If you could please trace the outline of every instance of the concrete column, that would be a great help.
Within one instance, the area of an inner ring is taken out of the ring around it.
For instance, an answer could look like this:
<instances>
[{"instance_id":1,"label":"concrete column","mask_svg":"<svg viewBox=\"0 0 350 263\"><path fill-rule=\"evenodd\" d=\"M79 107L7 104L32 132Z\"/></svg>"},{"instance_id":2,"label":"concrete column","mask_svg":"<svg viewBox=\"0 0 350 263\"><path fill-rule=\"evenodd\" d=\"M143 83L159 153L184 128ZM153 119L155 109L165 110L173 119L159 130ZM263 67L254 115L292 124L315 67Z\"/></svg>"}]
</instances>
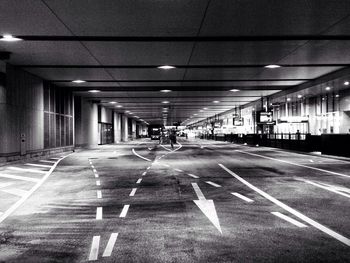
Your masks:
<instances>
[{"instance_id":1,"label":"concrete column","mask_svg":"<svg viewBox=\"0 0 350 263\"><path fill-rule=\"evenodd\" d=\"M135 139L136 139L136 120L133 119L132 122L132 138Z\"/></svg>"},{"instance_id":2,"label":"concrete column","mask_svg":"<svg viewBox=\"0 0 350 263\"><path fill-rule=\"evenodd\" d=\"M122 140L122 128L121 126L122 122L121 118L121 114L114 112L114 121L113 119L114 128L113 126L114 132L114 142L117 143L121 142Z\"/></svg>"},{"instance_id":3,"label":"concrete column","mask_svg":"<svg viewBox=\"0 0 350 263\"><path fill-rule=\"evenodd\" d=\"M122 138L121 140L125 142L128 141L128 117L126 115L122 115L121 122L121 138Z\"/></svg>"}]
</instances>

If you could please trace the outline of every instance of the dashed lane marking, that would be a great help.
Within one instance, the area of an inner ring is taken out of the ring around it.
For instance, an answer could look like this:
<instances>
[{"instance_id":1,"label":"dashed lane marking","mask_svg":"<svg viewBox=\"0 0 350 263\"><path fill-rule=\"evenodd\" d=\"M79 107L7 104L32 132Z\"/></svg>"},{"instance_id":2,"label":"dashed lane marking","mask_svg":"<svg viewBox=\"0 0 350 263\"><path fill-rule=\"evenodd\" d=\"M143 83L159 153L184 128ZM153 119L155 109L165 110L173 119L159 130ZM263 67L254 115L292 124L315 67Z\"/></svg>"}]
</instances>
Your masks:
<instances>
[{"instance_id":1,"label":"dashed lane marking","mask_svg":"<svg viewBox=\"0 0 350 263\"><path fill-rule=\"evenodd\" d=\"M282 219L291 223L292 224L293 224L298 227L303 228L307 227L306 225L290 217L279 212L272 212L270 213Z\"/></svg>"},{"instance_id":2,"label":"dashed lane marking","mask_svg":"<svg viewBox=\"0 0 350 263\"><path fill-rule=\"evenodd\" d=\"M234 192L235 193L230 193L233 195L247 202L255 202L253 200L241 194Z\"/></svg>"},{"instance_id":3,"label":"dashed lane marking","mask_svg":"<svg viewBox=\"0 0 350 263\"><path fill-rule=\"evenodd\" d=\"M43 160L39 160L39 162L48 163L55 163L56 161Z\"/></svg>"},{"instance_id":4,"label":"dashed lane marking","mask_svg":"<svg viewBox=\"0 0 350 263\"><path fill-rule=\"evenodd\" d=\"M211 181L205 181L206 183L215 187L221 187L221 185L219 185Z\"/></svg>"},{"instance_id":5,"label":"dashed lane marking","mask_svg":"<svg viewBox=\"0 0 350 263\"><path fill-rule=\"evenodd\" d=\"M102 191L101 190L97 190L97 198L100 199L102 198Z\"/></svg>"},{"instance_id":6,"label":"dashed lane marking","mask_svg":"<svg viewBox=\"0 0 350 263\"><path fill-rule=\"evenodd\" d=\"M126 217L127 213L129 209L130 205L124 205L124 206L121 213L119 217Z\"/></svg>"},{"instance_id":7,"label":"dashed lane marking","mask_svg":"<svg viewBox=\"0 0 350 263\"><path fill-rule=\"evenodd\" d=\"M143 171L142 176L144 176L148 173L146 172L144 172Z\"/></svg>"},{"instance_id":8,"label":"dashed lane marking","mask_svg":"<svg viewBox=\"0 0 350 263\"><path fill-rule=\"evenodd\" d=\"M335 193L339 195L341 195L345 197L350 198L350 195L343 193L339 191L334 188L326 186L324 186L320 184L307 180L302 179L298 179L296 180L302 181L309 184L313 185L322 189L324 189L331 192Z\"/></svg>"},{"instance_id":9,"label":"dashed lane marking","mask_svg":"<svg viewBox=\"0 0 350 263\"><path fill-rule=\"evenodd\" d=\"M29 166L40 167L47 168L51 168L51 165L36 164L30 163L25 163L25 165Z\"/></svg>"},{"instance_id":10,"label":"dashed lane marking","mask_svg":"<svg viewBox=\"0 0 350 263\"><path fill-rule=\"evenodd\" d=\"M27 194L29 192L21 189L11 188L13 189L3 189L0 191L4 192L14 195L21 197Z\"/></svg>"},{"instance_id":11,"label":"dashed lane marking","mask_svg":"<svg viewBox=\"0 0 350 263\"><path fill-rule=\"evenodd\" d=\"M92 170L94 171L92 172L97 173L97 170L95 169Z\"/></svg>"},{"instance_id":12,"label":"dashed lane marking","mask_svg":"<svg viewBox=\"0 0 350 263\"><path fill-rule=\"evenodd\" d=\"M34 169L30 169L15 167L9 167L6 169L17 171L25 172L38 173L45 174L49 171L38 170Z\"/></svg>"},{"instance_id":13,"label":"dashed lane marking","mask_svg":"<svg viewBox=\"0 0 350 263\"><path fill-rule=\"evenodd\" d=\"M187 175L193 178L194 178L198 179L199 177L199 176L189 173Z\"/></svg>"},{"instance_id":14,"label":"dashed lane marking","mask_svg":"<svg viewBox=\"0 0 350 263\"><path fill-rule=\"evenodd\" d=\"M90 167L94 169L95 168L94 165L90 165L92 166Z\"/></svg>"},{"instance_id":15,"label":"dashed lane marking","mask_svg":"<svg viewBox=\"0 0 350 263\"><path fill-rule=\"evenodd\" d=\"M0 174L0 177L5 178L19 180L34 182L39 182L40 180L40 179L28 177L20 176L16 175L4 174Z\"/></svg>"},{"instance_id":16,"label":"dashed lane marking","mask_svg":"<svg viewBox=\"0 0 350 263\"><path fill-rule=\"evenodd\" d=\"M130 192L129 196L134 196L137 190L137 188L132 188L131 192Z\"/></svg>"},{"instance_id":17,"label":"dashed lane marking","mask_svg":"<svg viewBox=\"0 0 350 263\"><path fill-rule=\"evenodd\" d=\"M253 190L259 194L277 205L287 211L294 215L305 222L313 226L324 233L329 235L346 245L350 247L350 239L349 239L342 235L328 228L306 216L294 209L283 203L270 195L251 184L247 181L242 178L223 165L219 164L220 167L230 174L235 178Z\"/></svg>"},{"instance_id":18,"label":"dashed lane marking","mask_svg":"<svg viewBox=\"0 0 350 263\"><path fill-rule=\"evenodd\" d=\"M100 186L101 185L100 180L97 180L96 183L97 186Z\"/></svg>"},{"instance_id":19,"label":"dashed lane marking","mask_svg":"<svg viewBox=\"0 0 350 263\"><path fill-rule=\"evenodd\" d=\"M147 167L147 171L148 170L152 167L148 166L150 167Z\"/></svg>"},{"instance_id":20,"label":"dashed lane marking","mask_svg":"<svg viewBox=\"0 0 350 263\"><path fill-rule=\"evenodd\" d=\"M136 184L140 184L142 180L142 178L139 178L136 183Z\"/></svg>"},{"instance_id":21,"label":"dashed lane marking","mask_svg":"<svg viewBox=\"0 0 350 263\"><path fill-rule=\"evenodd\" d=\"M103 257L107 257L111 256L111 254L113 250L114 246L118 236L118 233L112 233L110 237L106 247L102 256Z\"/></svg>"},{"instance_id":22,"label":"dashed lane marking","mask_svg":"<svg viewBox=\"0 0 350 263\"><path fill-rule=\"evenodd\" d=\"M93 261L98 259L98 255L100 239L100 236L94 236L92 242L91 248L89 256L89 261Z\"/></svg>"},{"instance_id":23,"label":"dashed lane marking","mask_svg":"<svg viewBox=\"0 0 350 263\"><path fill-rule=\"evenodd\" d=\"M183 172L183 170L179 169L173 169L178 172Z\"/></svg>"},{"instance_id":24,"label":"dashed lane marking","mask_svg":"<svg viewBox=\"0 0 350 263\"><path fill-rule=\"evenodd\" d=\"M102 220L103 208L101 207L97 207L96 212L96 220Z\"/></svg>"},{"instance_id":25,"label":"dashed lane marking","mask_svg":"<svg viewBox=\"0 0 350 263\"><path fill-rule=\"evenodd\" d=\"M348 175L340 173L334 172L327 170L318 168L305 165L299 164L284 160L274 158L265 156L258 154L247 152L239 150L235 150L238 152L254 156L257 156L263 158L272 160L289 164L297 166L302 167L319 171L324 172L335 175L337 175L350 178L350 175Z\"/></svg>"},{"instance_id":26,"label":"dashed lane marking","mask_svg":"<svg viewBox=\"0 0 350 263\"><path fill-rule=\"evenodd\" d=\"M97 178L99 177L99 174L96 173L94 174L96 179Z\"/></svg>"}]
</instances>

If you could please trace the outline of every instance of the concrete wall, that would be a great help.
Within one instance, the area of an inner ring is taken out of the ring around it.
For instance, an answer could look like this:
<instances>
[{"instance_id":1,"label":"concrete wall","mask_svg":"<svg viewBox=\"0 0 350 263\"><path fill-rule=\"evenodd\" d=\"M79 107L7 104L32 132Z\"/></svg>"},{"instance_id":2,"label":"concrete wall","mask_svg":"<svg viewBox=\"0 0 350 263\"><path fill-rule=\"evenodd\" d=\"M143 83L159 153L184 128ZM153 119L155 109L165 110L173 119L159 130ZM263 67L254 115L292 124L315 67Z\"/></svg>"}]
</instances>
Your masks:
<instances>
[{"instance_id":1,"label":"concrete wall","mask_svg":"<svg viewBox=\"0 0 350 263\"><path fill-rule=\"evenodd\" d=\"M102 106L101 109L101 117L100 122L107 123L112 123L113 113L112 115L112 110L108 108L106 108Z\"/></svg>"},{"instance_id":2,"label":"concrete wall","mask_svg":"<svg viewBox=\"0 0 350 263\"><path fill-rule=\"evenodd\" d=\"M1 140L0 149L0 156L15 155L20 154L21 148L21 135L25 135L25 143L22 144L22 148L25 148L25 152L31 152L41 150L44 148L44 126L43 122L44 118L43 99L43 80L13 66L7 64L6 69L6 85L0 85L0 119L1 123L0 128L0 136Z\"/></svg>"}]
</instances>

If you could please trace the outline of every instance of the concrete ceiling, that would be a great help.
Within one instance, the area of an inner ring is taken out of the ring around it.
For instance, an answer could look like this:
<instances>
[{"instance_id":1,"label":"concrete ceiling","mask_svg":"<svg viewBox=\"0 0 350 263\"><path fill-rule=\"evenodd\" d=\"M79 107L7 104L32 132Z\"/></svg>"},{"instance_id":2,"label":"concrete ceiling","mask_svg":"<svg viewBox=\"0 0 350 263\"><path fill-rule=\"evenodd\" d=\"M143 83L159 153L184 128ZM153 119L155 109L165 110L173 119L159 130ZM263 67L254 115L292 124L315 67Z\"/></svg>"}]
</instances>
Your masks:
<instances>
[{"instance_id":1,"label":"concrete ceiling","mask_svg":"<svg viewBox=\"0 0 350 263\"><path fill-rule=\"evenodd\" d=\"M163 123L162 107L168 107L167 124L182 122L192 116L188 123L202 119L280 91L285 90L348 66L350 62L350 0L295 0L291 1L271 0L119 0L96 1L88 0L1 0L0 5L0 34L11 34L23 38L23 41L9 43L0 41L0 51L12 52L9 62L67 89L72 89L79 95L92 97L108 107L116 107L109 101L116 101L124 107L115 109L121 112L128 110L150 123ZM277 69L264 69L267 64L278 64L284 66ZM166 70L157 69L161 65L175 65L176 69ZM70 81L83 78L87 83L75 84ZM88 93L91 88L103 91L95 94ZM160 89L172 89L171 93L160 93ZM232 93L230 89L240 89ZM162 101L171 102L166 105Z\"/></svg>"}]
</instances>

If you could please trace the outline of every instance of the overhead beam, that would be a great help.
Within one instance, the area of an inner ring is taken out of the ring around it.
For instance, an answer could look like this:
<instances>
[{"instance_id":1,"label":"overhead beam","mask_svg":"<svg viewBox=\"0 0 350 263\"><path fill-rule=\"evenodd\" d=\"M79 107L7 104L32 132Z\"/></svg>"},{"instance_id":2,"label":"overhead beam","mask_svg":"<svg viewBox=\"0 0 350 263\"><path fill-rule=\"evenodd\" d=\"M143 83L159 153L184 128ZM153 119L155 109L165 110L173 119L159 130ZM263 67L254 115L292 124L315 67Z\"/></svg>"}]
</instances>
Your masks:
<instances>
[{"instance_id":1,"label":"overhead beam","mask_svg":"<svg viewBox=\"0 0 350 263\"><path fill-rule=\"evenodd\" d=\"M159 83L186 82L184 83L191 82L243 82L271 82L276 81L280 82L301 81L308 81L313 79L306 79L302 78L304 79L196 79L188 80L190 79L185 80L181 79L175 80L158 80L160 79L154 80L143 80L145 79L137 80L134 79L130 80L125 79L121 80L86 80L87 83L92 83L96 82L105 83L137 83L141 82L146 83ZM60 83L71 82L73 81L71 80L50 80L50 82Z\"/></svg>"},{"instance_id":2,"label":"overhead beam","mask_svg":"<svg viewBox=\"0 0 350 263\"><path fill-rule=\"evenodd\" d=\"M233 88L240 89L241 91L254 90L262 91L267 90L281 90L285 89L290 88L290 86L282 85L275 85L273 86L120 86L116 87L98 86L84 86L74 87L73 86L73 91L78 92L85 92L89 90L96 89L101 90L101 92L133 92L154 91L158 91L164 89L171 89L173 92L178 91L228 91ZM64 88L72 88L71 86L67 87L61 87Z\"/></svg>"}]
</instances>

